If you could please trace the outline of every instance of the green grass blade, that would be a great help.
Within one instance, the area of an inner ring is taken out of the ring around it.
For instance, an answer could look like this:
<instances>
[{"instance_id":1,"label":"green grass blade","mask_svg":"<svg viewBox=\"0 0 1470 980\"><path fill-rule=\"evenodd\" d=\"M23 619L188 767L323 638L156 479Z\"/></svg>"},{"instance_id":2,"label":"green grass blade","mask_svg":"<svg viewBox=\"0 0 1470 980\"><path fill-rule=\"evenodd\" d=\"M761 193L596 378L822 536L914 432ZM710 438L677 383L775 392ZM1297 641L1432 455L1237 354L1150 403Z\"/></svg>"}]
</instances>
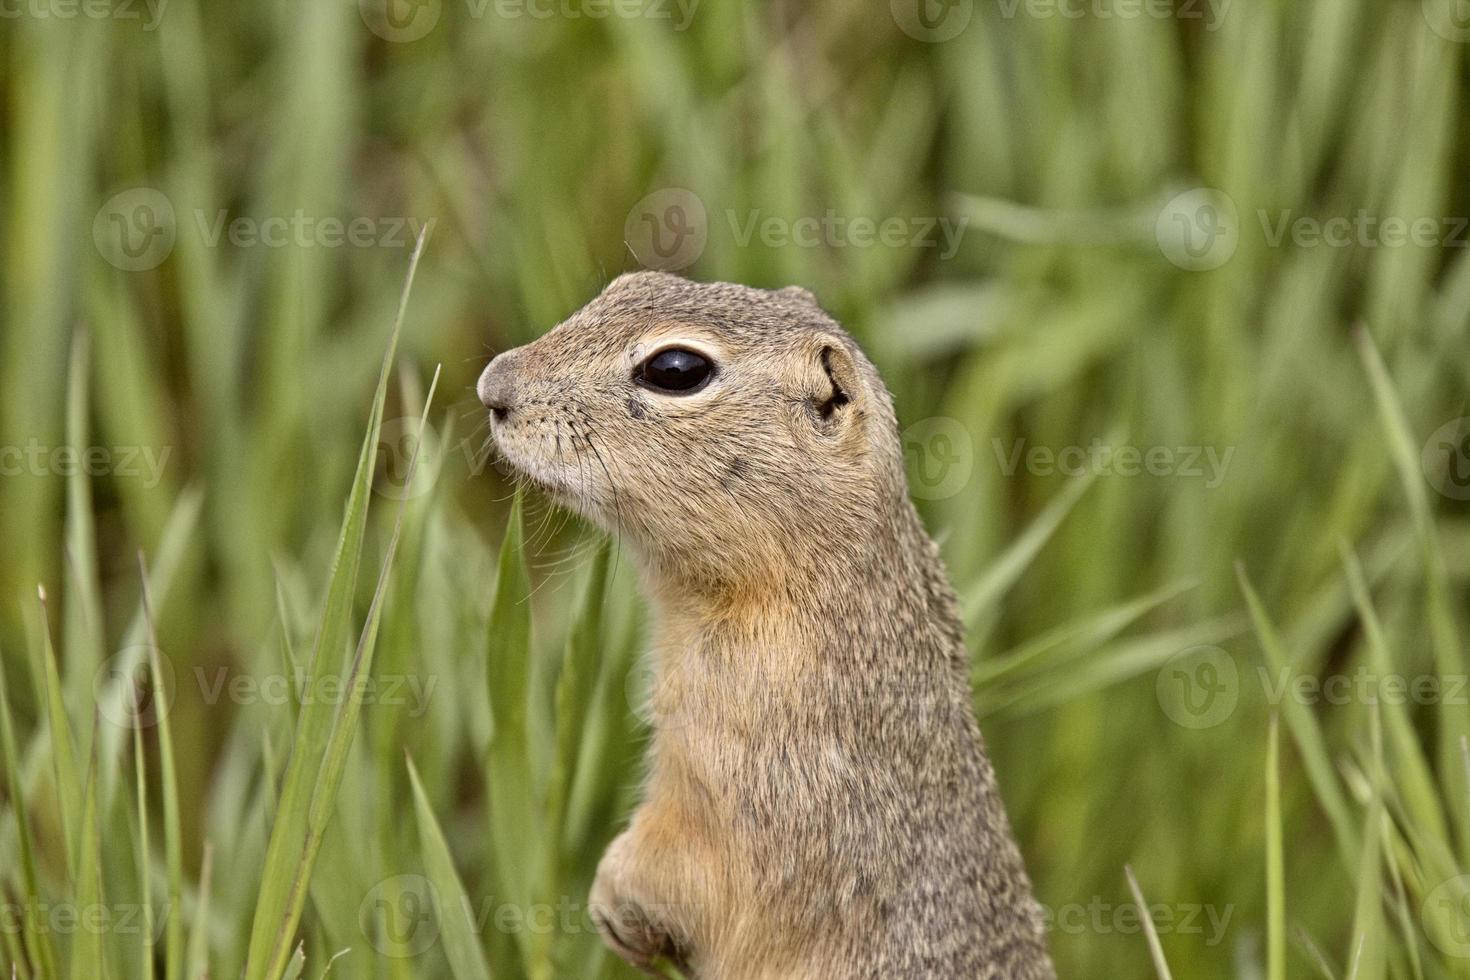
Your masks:
<instances>
[{"instance_id":1,"label":"green grass blade","mask_svg":"<svg viewBox=\"0 0 1470 980\"><path fill-rule=\"evenodd\" d=\"M1406 893L1400 861L1396 854L1396 837L1391 818L1387 817L1381 823L1382 847L1392 884L1391 903L1396 914L1396 922L1403 945L1407 952L1414 980L1424 980L1423 964L1419 948L1419 931L1415 924L1408 897Z\"/></svg>"},{"instance_id":2,"label":"green grass blade","mask_svg":"<svg viewBox=\"0 0 1470 980\"><path fill-rule=\"evenodd\" d=\"M350 953L351 949L343 949L333 954L329 959L318 978L318 980L326 980L331 974L332 968L337 961Z\"/></svg>"},{"instance_id":3,"label":"green grass blade","mask_svg":"<svg viewBox=\"0 0 1470 980\"><path fill-rule=\"evenodd\" d=\"M209 980L209 923L211 912L211 895L213 871L213 848L206 842L202 860L198 896L194 922L189 936L187 948L186 973L188 980Z\"/></svg>"},{"instance_id":4,"label":"green grass blade","mask_svg":"<svg viewBox=\"0 0 1470 980\"><path fill-rule=\"evenodd\" d=\"M20 871L26 909L21 923L27 948L35 959L41 977L54 980L60 976L50 930L37 928L36 917L41 906L35 852L28 820L28 807L22 789L20 767L3 661L0 656L0 760L5 767L7 796L16 821L17 846L21 864Z\"/></svg>"},{"instance_id":5,"label":"green grass blade","mask_svg":"<svg viewBox=\"0 0 1470 980\"><path fill-rule=\"evenodd\" d=\"M1312 964L1320 975L1326 980L1339 980L1339 975L1321 948L1304 929L1298 927L1294 930L1293 937L1297 944L1299 950Z\"/></svg>"},{"instance_id":6,"label":"green grass blade","mask_svg":"<svg viewBox=\"0 0 1470 980\"><path fill-rule=\"evenodd\" d=\"M11 966L11 980L30 980L31 976L29 961L20 944L20 935L13 929L0 930L0 939L3 939L3 946L0 950L9 959L0 962L8 961Z\"/></svg>"},{"instance_id":7,"label":"green grass blade","mask_svg":"<svg viewBox=\"0 0 1470 980\"><path fill-rule=\"evenodd\" d=\"M380 569L376 587L343 688L348 693L337 710L308 808L306 830L300 861L293 870L294 878L282 928L283 934L293 933L303 911L312 870L332 816L357 730L363 702L362 680L370 676L387 588L401 536L408 500L400 501L394 527ZM426 421L439 378L437 369L425 403L421 427ZM409 464L407 480L410 485L416 472L419 456L417 447Z\"/></svg>"},{"instance_id":8,"label":"green grass blade","mask_svg":"<svg viewBox=\"0 0 1470 980\"><path fill-rule=\"evenodd\" d=\"M146 771L146 760L142 738L142 725L133 725L133 739L136 800L138 818L137 853L139 892L145 935L140 951L141 961L141 978L152 978L156 976L155 957L155 912L152 902L152 861Z\"/></svg>"},{"instance_id":9,"label":"green grass blade","mask_svg":"<svg viewBox=\"0 0 1470 980\"><path fill-rule=\"evenodd\" d=\"M1363 848L1357 871L1353 936L1351 945L1352 959L1348 977L1352 980L1381 980L1386 974L1386 953L1383 916L1383 884L1381 872L1380 835L1379 829L1384 816L1381 741L1377 712L1369 713L1372 720L1375 763L1371 781L1372 796L1362 838Z\"/></svg>"},{"instance_id":10,"label":"green grass blade","mask_svg":"<svg viewBox=\"0 0 1470 980\"><path fill-rule=\"evenodd\" d=\"M78 862L74 883L76 907L79 915L84 916L95 910L105 908L103 895L100 838L97 820L97 801L96 758L94 753L89 770L80 819L77 847ZM82 922L73 934L70 961L71 980L106 980L107 974L104 956L104 930Z\"/></svg>"},{"instance_id":11,"label":"green grass blade","mask_svg":"<svg viewBox=\"0 0 1470 980\"><path fill-rule=\"evenodd\" d=\"M996 605L1030 565L1095 479L1095 474L1090 472L1071 481L1061 493L1045 507L1020 536L991 564L983 575L963 595L964 620L968 629L975 630L991 616Z\"/></svg>"},{"instance_id":12,"label":"green grass blade","mask_svg":"<svg viewBox=\"0 0 1470 980\"><path fill-rule=\"evenodd\" d=\"M142 606L147 638L147 652L157 711L160 770L164 810L165 861L167 869L168 891L165 950L165 980L181 980L184 963L184 934L181 910L183 891L182 827L175 751L170 713L165 707L165 685L158 642L152 594L146 562L140 554L139 559Z\"/></svg>"},{"instance_id":13,"label":"green grass blade","mask_svg":"<svg viewBox=\"0 0 1470 980\"><path fill-rule=\"evenodd\" d=\"M1269 721L1266 772L1266 811L1265 818L1266 840L1267 923L1267 980L1285 980L1285 896L1280 772L1279 717L1273 711Z\"/></svg>"},{"instance_id":14,"label":"green grass blade","mask_svg":"<svg viewBox=\"0 0 1470 980\"><path fill-rule=\"evenodd\" d=\"M971 672L972 685L978 688L999 682L1012 675L1033 672L1040 669L1056 668L1096 649L1145 616L1193 586L1193 582L1179 582L1057 628L1014 650L988 660L977 660Z\"/></svg>"},{"instance_id":15,"label":"green grass blade","mask_svg":"<svg viewBox=\"0 0 1470 980\"><path fill-rule=\"evenodd\" d=\"M90 481L85 466L71 467L66 476L66 580L63 639L68 703L74 711L91 702L91 685L96 669L101 665L104 655L103 627L97 564L95 526ZM87 333L79 328L74 334L69 368L66 411L66 440L79 459L84 459L89 444L88 423L90 385L88 374L90 346Z\"/></svg>"},{"instance_id":16,"label":"green grass blade","mask_svg":"<svg viewBox=\"0 0 1470 980\"><path fill-rule=\"evenodd\" d=\"M1139 910L1152 962L1159 980L1172 980L1171 973L1164 955L1156 927L1151 916L1147 911L1150 907L1145 900L1132 868L1125 864L1125 874L1130 891Z\"/></svg>"},{"instance_id":17,"label":"green grass blade","mask_svg":"<svg viewBox=\"0 0 1470 980\"><path fill-rule=\"evenodd\" d=\"M562 844L567 802L576 779L576 767L582 745L585 724L597 684L602 649L605 642L603 615L606 604L606 589L612 550L611 539L603 539L594 555L581 601L566 648L555 694L555 713L557 748L549 789L547 828L550 848L548 863L554 878L557 870L557 856Z\"/></svg>"},{"instance_id":18,"label":"green grass blade","mask_svg":"<svg viewBox=\"0 0 1470 980\"><path fill-rule=\"evenodd\" d=\"M1245 624L1239 617L1229 616L1187 626L1118 641L1077 664L1055 672L1044 672L994 691L981 689L976 696L976 708L982 718L1003 712L1013 716L1020 716L1078 701L1147 671L1155 670L1181 651L1195 646L1220 644L1244 632Z\"/></svg>"},{"instance_id":19,"label":"green grass blade","mask_svg":"<svg viewBox=\"0 0 1470 980\"><path fill-rule=\"evenodd\" d=\"M281 980L300 980L304 970L306 961L303 944L298 944L281 974Z\"/></svg>"},{"instance_id":20,"label":"green grass blade","mask_svg":"<svg viewBox=\"0 0 1470 980\"><path fill-rule=\"evenodd\" d=\"M653 968L657 975L667 980L689 980L680 970L676 965L663 956L656 956L653 962Z\"/></svg>"},{"instance_id":21,"label":"green grass blade","mask_svg":"<svg viewBox=\"0 0 1470 980\"><path fill-rule=\"evenodd\" d=\"M1410 426L1387 369L1368 331L1360 326L1353 335L1370 381L1383 430L1389 441L1390 454L1410 508L1424 567L1427 593L1427 611L1437 670L1442 677L1462 677L1465 673L1465 658L1455 620L1446 568L1420 468L1420 460ZM1460 741L1470 736L1470 708L1444 698L1439 706L1438 743L1438 763L1459 843L1462 862L1470 855L1470 782L1459 758Z\"/></svg>"},{"instance_id":22,"label":"green grass blade","mask_svg":"<svg viewBox=\"0 0 1470 980\"><path fill-rule=\"evenodd\" d=\"M191 487L181 494L166 522L150 565L150 584L153 602L166 602L178 582L188 548L195 537L204 503L203 491L198 487ZM126 718L136 693L134 683L139 674L149 668L142 662L148 643L148 630L144 608L140 599L135 615L124 636L122 650L114 662L112 674L107 685L97 696L101 704L102 718ZM103 725L97 734L101 744L99 763L104 811L110 803L119 773L123 771L122 754L127 743L125 725Z\"/></svg>"},{"instance_id":23,"label":"green grass blade","mask_svg":"<svg viewBox=\"0 0 1470 980\"><path fill-rule=\"evenodd\" d=\"M492 726L487 765L491 847L496 878L505 901L521 908L532 907L534 883L542 880L537 868L546 851L540 840L541 816L537 779L531 763L529 715L532 647L529 574L524 553L522 502L518 494L512 509L500 554L495 594L491 609L487 677ZM550 975L543 939L517 935L526 974L539 980Z\"/></svg>"},{"instance_id":24,"label":"green grass blade","mask_svg":"<svg viewBox=\"0 0 1470 980\"><path fill-rule=\"evenodd\" d=\"M1421 832L1436 840L1451 841L1434 776L1424 755L1420 740L1405 704L1399 699L1383 698L1385 733L1393 755L1395 777L1405 804ZM1342 547L1343 560L1351 592L1367 641L1367 647L1374 676L1384 678L1394 676L1396 669L1384 627L1373 604L1364 571L1350 548Z\"/></svg>"},{"instance_id":25,"label":"green grass blade","mask_svg":"<svg viewBox=\"0 0 1470 980\"><path fill-rule=\"evenodd\" d=\"M333 723L332 707L318 700L303 706L268 847L264 878L256 903L245 972L246 980L274 980L284 968L290 956L296 923L306 890L301 866L306 850L313 797ZM421 235L412 255L378 381L333 561L326 599L310 665L311 682L319 689L323 679L336 673L336 664L350 634L351 609L361 554L388 381L425 237Z\"/></svg>"},{"instance_id":26,"label":"green grass blade","mask_svg":"<svg viewBox=\"0 0 1470 980\"><path fill-rule=\"evenodd\" d=\"M82 820L83 790L77 768L73 734L62 697L62 689L54 647L52 643L45 589L39 589L42 641L42 672L52 750L53 768L68 870L75 884L79 868L78 841Z\"/></svg>"},{"instance_id":27,"label":"green grass blade","mask_svg":"<svg viewBox=\"0 0 1470 980\"><path fill-rule=\"evenodd\" d=\"M447 841L434 815L433 810L411 757L405 757L417 811L419 840L426 871L439 899L438 913L445 953L456 980L490 980L491 974L470 913L473 907L455 866Z\"/></svg>"},{"instance_id":28,"label":"green grass blade","mask_svg":"<svg viewBox=\"0 0 1470 980\"><path fill-rule=\"evenodd\" d=\"M1288 726L1297 745L1311 785L1334 830L1339 848L1349 867L1354 866L1360 853L1358 836L1352 824L1349 808L1327 750L1324 736L1310 706L1295 698L1285 698L1281 706ZM1239 585L1245 597L1253 624L1270 668L1276 673L1289 669L1292 662L1243 567L1237 566Z\"/></svg>"}]
</instances>

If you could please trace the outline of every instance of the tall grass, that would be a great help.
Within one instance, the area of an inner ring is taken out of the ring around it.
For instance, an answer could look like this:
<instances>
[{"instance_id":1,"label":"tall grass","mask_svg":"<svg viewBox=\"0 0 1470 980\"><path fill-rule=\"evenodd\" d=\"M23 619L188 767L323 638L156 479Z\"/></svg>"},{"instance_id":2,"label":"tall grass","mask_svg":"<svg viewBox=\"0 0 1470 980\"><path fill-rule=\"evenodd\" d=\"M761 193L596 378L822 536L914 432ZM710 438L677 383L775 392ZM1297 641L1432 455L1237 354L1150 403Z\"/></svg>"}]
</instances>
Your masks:
<instances>
[{"instance_id":1,"label":"tall grass","mask_svg":"<svg viewBox=\"0 0 1470 980\"><path fill-rule=\"evenodd\" d=\"M976 701L1065 976L1470 976L1470 800L1464 635L1470 520L1420 450L1467 409L1470 248L1273 240L1272 228L1305 217L1435 218L1448 236L1467 213L1464 52L1434 1L1236 0L1217 19L1042 16L1032 4L974 3L966 29L943 43L916 41L879 4L700 3L691 18L528 16L447 0L422 38L386 41L373 3L233 4L170 0L155 19L138 3L104 17L21 14L0 21L0 323L0 895L0 961L20 977L628 977L596 940L582 905L598 858L634 801L642 745L645 618L627 556L536 498L517 503L490 462L472 380L490 354L538 335L635 262L638 201L664 188L693 192L707 217L693 276L812 288L872 352L899 401L919 503L961 589L975 660ZM965 222L955 252L914 242L793 241L740 229L826 215ZM1172 466L1069 474L1029 454L1094 444L1176 451ZM1284 696L1284 680L1438 677L1439 695L1405 699ZM174 240L151 268L128 268L109 247L110 215L141 220L140 200ZM1214 269L1181 268L1177 216L1196 234L1223 199L1234 252ZM1174 683L1228 678L1218 718L1180 716ZM367 244L326 245L322 220L371 221ZM259 242L265 220L300 218L310 230L278 247ZM1181 449L1221 461L1216 478L1184 472ZM415 222L434 222L409 292Z\"/></svg>"}]
</instances>

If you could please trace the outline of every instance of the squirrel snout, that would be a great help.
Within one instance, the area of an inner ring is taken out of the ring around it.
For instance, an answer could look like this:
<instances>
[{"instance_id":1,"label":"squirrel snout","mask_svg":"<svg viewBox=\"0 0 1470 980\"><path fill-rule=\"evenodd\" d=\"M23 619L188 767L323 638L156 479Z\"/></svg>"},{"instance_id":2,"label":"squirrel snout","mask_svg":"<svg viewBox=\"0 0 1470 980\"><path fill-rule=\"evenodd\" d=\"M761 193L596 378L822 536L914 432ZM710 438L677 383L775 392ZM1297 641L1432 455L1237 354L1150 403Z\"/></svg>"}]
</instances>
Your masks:
<instances>
[{"instance_id":1,"label":"squirrel snout","mask_svg":"<svg viewBox=\"0 0 1470 980\"><path fill-rule=\"evenodd\" d=\"M477 392L481 401L497 421L504 421L515 406L516 396L516 387L514 375L514 367L511 361L511 352L505 352L495 357L481 375L477 385Z\"/></svg>"}]
</instances>

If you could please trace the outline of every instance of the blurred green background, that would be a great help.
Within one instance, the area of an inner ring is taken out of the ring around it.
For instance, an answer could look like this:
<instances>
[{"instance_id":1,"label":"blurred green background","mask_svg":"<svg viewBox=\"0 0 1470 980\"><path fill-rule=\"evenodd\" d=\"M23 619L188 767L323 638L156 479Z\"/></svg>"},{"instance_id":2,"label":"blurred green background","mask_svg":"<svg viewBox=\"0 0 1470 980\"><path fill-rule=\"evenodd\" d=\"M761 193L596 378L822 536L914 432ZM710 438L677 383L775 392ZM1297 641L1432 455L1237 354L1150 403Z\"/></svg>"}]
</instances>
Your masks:
<instances>
[{"instance_id":1,"label":"blurred green background","mask_svg":"<svg viewBox=\"0 0 1470 980\"><path fill-rule=\"evenodd\" d=\"M0 555L0 655L14 729L0 816L1 959L23 975L141 977L156 968L137 929L36 923L39 906L152 910L159 975L233 977L281 915L270 889L303 869L279 815L288 757L316 766L295 680L308 664L335 673L366 616L400 500L405 514L363 712L315 716L361 726L322 805L332 815L300 922L304 974L354 977L625 976L592 936L581 906L596 860L632 801L641 746L643 612L625 555L610 559L604 599L594 534L534 497L501 560L511 488L494 466L472 383L490 356L549 329L623 271L648 265L760 286L805 285L863 342L896 393L917 500L964 596L982 721L1065 977L1143 976L1156 971L1123 870L1133 866L1175 977L1470 976L1470 821L1463 624L1469 579L1470 249L1465 57L1470 15L1459 0L912 0L812 3L741 0L314 0L310 3L0 2ZM339 531L366 427L373 489L360 575L335 579L355 599L335 612L326 597L334 555L358 556ZM133 718L127 695L147 652L137 552L150 560L168 726ZM429 227L377 431L372 396L417 231ZM1374 699L1372 677L1438 682L1425 697ZM52 680L36 584L45 583L57 668ZM436 366L443 366L427 430L416 423ZM458 883L476 912L456 919ZM402 749L423 777L414 797Z\"/></svg>"}]
</instances>

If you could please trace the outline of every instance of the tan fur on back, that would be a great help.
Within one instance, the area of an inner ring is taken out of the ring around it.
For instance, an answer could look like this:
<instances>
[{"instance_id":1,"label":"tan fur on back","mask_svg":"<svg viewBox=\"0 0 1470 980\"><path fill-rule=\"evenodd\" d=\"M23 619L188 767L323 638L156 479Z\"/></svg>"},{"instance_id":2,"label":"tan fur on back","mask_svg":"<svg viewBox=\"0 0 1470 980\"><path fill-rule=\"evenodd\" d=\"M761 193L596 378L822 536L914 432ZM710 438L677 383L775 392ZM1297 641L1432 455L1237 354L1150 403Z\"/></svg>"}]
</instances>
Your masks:
<instances>
[{"instance_id":1,"label":"tan fur on back","mask_svg":"<svg viewBox=\"0 0 1470 980\"><path fill-rule=\"evenodd\" d=\"M539 340L498 357L481 379L481 398L506 410L493 421L494 438L509 464L560 500L620 535L636 554L657 616L652 741L643 803L603 859L591 899L608 944L640 968L665 955L699 980L991 978L1042 980L1053 977L1039 917L973 713L957 602L937 552L908 498L893 402L879 375L851 338L802 289L767 291L640 272L621 277L587 306ZM689 396L649 391L632 380L645 356L671 343L711 355L718 368L707 388Z\"/></svg>"}]
</instances>

